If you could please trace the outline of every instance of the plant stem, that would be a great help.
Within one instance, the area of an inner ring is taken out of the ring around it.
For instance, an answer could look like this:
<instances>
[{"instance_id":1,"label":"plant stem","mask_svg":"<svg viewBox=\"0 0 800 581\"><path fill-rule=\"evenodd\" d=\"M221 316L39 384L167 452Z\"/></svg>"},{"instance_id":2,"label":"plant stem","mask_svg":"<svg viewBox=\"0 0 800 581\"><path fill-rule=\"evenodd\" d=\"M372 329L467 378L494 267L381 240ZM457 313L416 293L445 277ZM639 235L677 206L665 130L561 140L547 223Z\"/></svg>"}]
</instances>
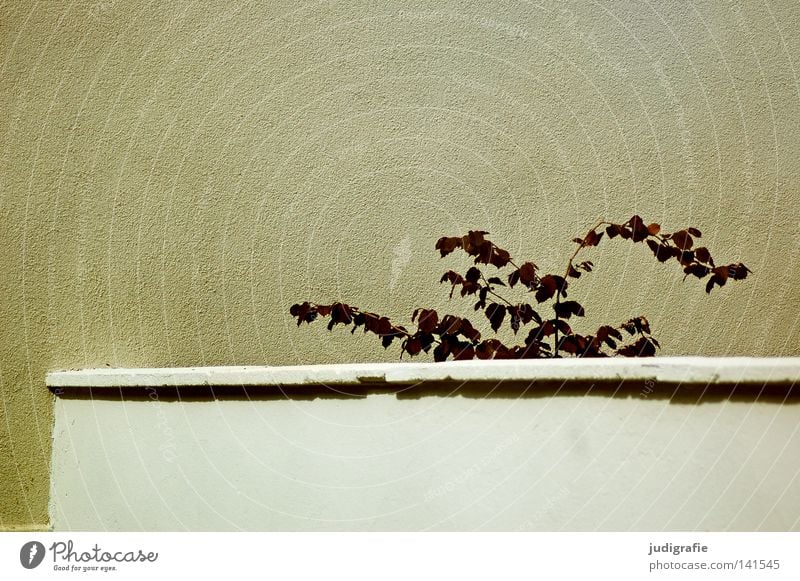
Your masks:
<instances>
[{"instance_id":1,"label":"plant stem","mask_svg":"<svg viewBox=\"0 0 800 581\"><path fill-rule=\"evenodd\" d=\"M554 357L558 358L559 344L559 335L558 324L560 320L557 307L560 303L561 291L563 290L559 287L556 292L556 313L555 320L556 322L554 338L555 336ZM573 262L581 250L586 247L584 244L580 244L570 257L568 261L565 273L563 278L566 280L569 276L570 271L573 267ZM591 232L604 225L611 225L611 222L600 220L587 232Z\"/></svg>"},{"instance_id":2,"label":"plant stem","mask_svg":"<svg viewBox=\"0 0 800 581\"><path fill-rule=\"evenodd\" d=\"M557 289L556 296L556 307L555 311L556 313L555 318L556 322L555 326L555 330L554 357L558 359L559 337L559 329L558 331L559 316L557 307L560 302L561 289Z\"/></svg>"},{"instance_id":3,"label":"plant stem","mask_svg":"<svg viewBox=\"0 0 800 581\"><path fill-rule=\"evenodd\" d=\"M481 277L486 285L487 292L498 298L510 306L514 306L513 304L496 292L491 289L489 284L482 272Z\"/></svg>"}]
</instances>

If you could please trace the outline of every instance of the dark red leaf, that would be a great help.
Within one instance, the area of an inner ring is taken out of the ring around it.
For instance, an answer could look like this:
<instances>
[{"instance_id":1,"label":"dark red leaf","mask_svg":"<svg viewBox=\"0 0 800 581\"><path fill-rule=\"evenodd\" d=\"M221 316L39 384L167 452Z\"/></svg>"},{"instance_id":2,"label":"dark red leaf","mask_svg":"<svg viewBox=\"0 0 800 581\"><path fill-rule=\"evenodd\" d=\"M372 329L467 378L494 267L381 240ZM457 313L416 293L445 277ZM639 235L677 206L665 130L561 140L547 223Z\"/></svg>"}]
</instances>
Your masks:
<instances>
[{"instance_id":1,"label":"dark red leaf","mask_svg":"<svg viewBox=\"0 0 800 581\"><path fill-rule=\"evenodd\" d=\"M471 256L480 256L481 246L486 242L484 236L488 232L482 231L469 231L468 234L462 237L461 242L464 251Z\"/></svg>"},{"instance_id":2,"label":"dark red leaf","mask_svg":"<svg viewBox=\"0 0 800 581\"><path fill-rule=\"evenodd\" d=\"M643 219L639 215L634 215L628 220L627 224L631 229L633 242L639 242L645 240L650 235L648 227L644 223Z\"/></svg>"},{"instance_id":3,"label":"dark red leaf","mask_svg":"<svg viewBox=\"0 0 800 581\"><path fill-rule=\"evenodd\" d=\"M590 230L585 237L582 242L582 246L589 247L597 246L603 237L603 233L598 233L594 230Z\"/></svg>"},{"instance_id":4,"label":"dark red leaf","mask_svg":"<svg viewBox=\"0 0 800 581\"><path fill-rule=\"evenodd\" d=\"M486 307L486 300L489 289L486 287L481 287L479 294L479 301L475 303L474 310L482 309Z\"/></svg>"},{"instance_id":5,"label":"dark red leaf","mask_svg":"<svg viewBox=\"0 0 800 581\"><path fill-rule=\"evenodd\" d=\"M440 283L447 281L454 285L462 283L464 279L460 274L452 270L448 270L441 278Z\"/></svg>"},{"instance_id":6,"label":"dark red leaf","mask_svg":"<svg viewBox=\"0 0 800 581\"><path fill-rule=\"evenodd\" d=\"M452 270L445 272L441 278L440 283L447 281L449 281L452 286L450 294L451 299L456 287L457 286L464 283L464 278L458 273Z\"/></svg>"},{"instance_id":7,"label":"dark red leaf","mask_svg":"<svg viewBox=\"0 0 800 581\"><path fill-rule=\"evenodd\" d=\"M507 348L502 342L495 338L487 339L475 346L475 354L480 359L504 359L513 357L512 351Z\"/></svg>"},{"instance_id":8,"label":"dark red leaf","mask_svg":"<svg viewBox=\"0 0 800 581\"><path fill-rule=\"evenodd\" d=\"M393 333L393 328L390 321L387 317L380 317L378 327L378 335L385 336Z\"/></svg>"},{"instance_id":9,"label":"dark red leaf","mask_svg":"<svg viewBox=\"0 0 800 581\"><path fill-rule=\"evenodd\" d=\"M585 336L577 335L565 335L559 342L559 349L565 352L578 355L583 355L586 350L590 347L589 341Z\"/></svg>"},{"instance_id":10,"label":"dark red leaf","mask_svg":"<svg viewBox=\"0 0 800 581\"><path fill-rule=\"evenodd\" d=\"M509 253L505 250L493 245L493 250L490 258L489 263L498 268L501 268L505 266L510 262L511 258Z\"/></svg>"},{"instance_id":11,"label":"dark red leaf","mask_svg":"<svg viewBox=\"0 0 800 581\"><path fill-rule=\"evenodd\" d=\"M493 245L490 241L486 240L477 246L477 251L475 257L475 263L489 264L491 260L493 252Z\"/></svg>"},{"instance_id":12,"label":"dark red leaf","mask_svg":"<svg viewBox=\"0 0 800 581\"><path fill-rule=\"evenodd\" d=\"M713 261L710 253L707 248L703 247L698 247L700 248L695 249L695 256L698 261L704 263L709 264L713 266Z\"/></svg>"},{"instance_id":13,"label":"dark red leaf","mask_svg":"<svg viewBox=\"0 0 800 581\"><path fill-rule=\"evenodd\" d=\"M612 239L621 234L623 226L618 224L611 224L606 228L606 232L610 239Z\"/></svg>"},{"instance_id":14,"label":"dark red leaf","mask_svg":"<svg viewBox=\"0 0 800 581\"><path fill-rule=\"evenodd\" d=\"M598 339L604 342L608 337L612 337L618 340L622 340L622 335L619 330L609 325L604 325L598 329L596 334Z\"/></svg>"},{"instance_id":15,"label":"dark red leaf","mask_svg":"<svg viewBox=\"0 0 800 581\"><path fill-rule=\"evenodd\" d=\"M491 327L496 333L501 326L507 311L505 306L496 303L492 303L486 309L486 315L490 322Z\"/></svg>"},{"instance_id":16,"label":"dark red leaf","mask_svg":"<svg viewBox=\"0 0 800 581\"><path fill-rule=\"evenodd\" d=\"M532 344L530 343L540 342L542 338L550 336L555 333L556 328L552 320L544 321L541 325L540 325L531 329L526 339L526 344Z\"/></svg>"},{"instance_id":17,"label":"dark red leaf","mask_svg":"<svg viewBox=\"0 0 800 581\"><path fill-rule=\"evenodd\" d=\"M429 333L435 330L439 320L438 313L434 310L424 309L420 309L418 328L420 332Z\"/></svg>"},{"instance_id":18,"label":"dark red leaf","mask_svg":"<svg viewBox=\"0 0 800 581\"><path fill-rule=\"evenodd\" d=\"M439 324L436 331L438 334L443 335L449 334L454 335L460 331L462 322L461 318L451 315L445 315Z\"/></svg>"},{"instance_id":19,"label":"dark red leaf","mask_svg":"<svg viewBox=\"0 0 800 581\"><path fill-rule=\"evenodd\" d=\"M552 320L552 322L559 331L564 334L571 334L572 330L569 324L565 321L560 319Z\"/></svg>"},{"instance_id":20,"label":"dark red leaf","mask_svg":"<svg viewBox=\"0 0 800 581\"><path fill-rule=\"evenodd\" d=\"M537 302L541 303L553 297L555 294L557 286L551 275L547 275L541 279L539 287L535 295Z\"/></svg>"},{"instance_id":21,"label":"dark red leaf","mask_svg":"<svg viewBox=\"0 0 800 581\"><path fill-rule=\"evenodd\" d=\"M435 362L442 362L446 360L450 353L450 348L448 343L442 342L435 348L433 354Z\"/></svg>"},{"instance_id":22,"label":"dark red leaf","mask_svg":"<svg viewBox=\"0 0 800 581\"><path fill-rule=\"evenodd\" d=\"M552 304L558 317L566 319L570 318L573 315L583 317L585 314L584 308L576 301L566 301Z\"/></svg>"},{"instance_id":23,"label":"dark red leaf","mask_svg":"<svg viewBox=\"0 0 800 581\"><path fill-rule=\"evenodd\" d=\"M475 348L475 354L478 359L492 359L494 356L496 348L496 344L500 342L495 339L490 339L482 342L478 344Z\"/></svg>"},{"instance_id":24,"label":"dark red leaf","mask_svg":"<svg viewBox=\"0 0 800 581\"><path fill-rule=\"evenodd\" d=\"M471 360L475 358L475 350L473 346L467 346L459 349L453 353L454 360Z\"/></svg>"},{"instance_id":25,"label":"dark red leaf","mask_svg":"<svg viewBox=\"0 0 800 581\"><path fill-rule=\"evenodd\" d=\"M351 334L355 332L357 328L365 324L367 317L365 313L361 312L356 312L358 313L354 313L353 320L353 327L351 330Z\"/></svg>"},{"instance_id":26,"label":"dark red leaf","mask_svg":"<svg viewBox=\"0 0 800 581\"><path fill-rule=\"evenodd\" d=\"M671 239L680 250L688 250L692 248L693 244L693 240L691 236L687 230L681 230L676 232L671 235Z\"/></svg>"},{"instance_id":27,"label":"dark red leaf","mask_svg":"<svg viewBox=\"0 0 800 581\"><path fill-rule=\"evenodd\" d=\"M556 275L546 275L539 280L539 286L535 295L537 302L541 303L553 297L557 291L561 293L562 296L566 296L565 292L568 286L568 284L564 278Z\"/></svg>"},{"instance_id":28,"label":"dark red leaf","mask_svg":"<svg viewBox=\"0 0 800 581\"><path fill-rule=\"evenodd\" d=\"M435 249L439 250L442 258L451 253L457 248L462 248L462 237L442 237L436 242Z\"/></svg>"},{"instance_id":29,"label":"dark red leaf","mask_svg":"<svg viewBox=\"0 0 800 581\"><path fill-rule=\"evenodd\" d=\"M498 345L496 346L494 355L494 359L510 359L515 357L514 351L510 349L506 346L498 341Z\"/></svg>"},{"instance_id":30,"label":"dark red leaf","mask_svg":"<svg viewBox=\"0 0 800 581\"><path fill-rule=\"evenodd\" d=\"M649 325L649 321L643 316L642 316L635 319L637 325L637 329L641 332L645 333L650 334L651 330Z\"/></svg>"},{"instance_id":31,"label":"dark red leaf","mask_svg":"<svg viewBox=\"0 0 800 581\"><path fill-rule=\"evenodd\" d=\"M694 261L695 257L693 251L684 251L678 256L678 260L681 265L685 266L690 264Z\"/></svg>"},{"instance_id":32,"label":"dark red leaf","mask_svg":"<svg viewBox=\"0 0 800 581\"><path fill-rule=\"evenodd\" d=\"M695 262L686 266L683 271L687 274L691 274L699 278L703 278L709 274L710 270L707 266L700 264Z\"/></svg>"},{"instance_id":33,"label":"dark red leaf","mask_svg":"<svg viewBox=\"0 0 800 581\"><path fill-rule=\"evenodd\" d=\"M508 311L510 318L510 323L513 331L516 333L522 325L528 324L531 320L535 320L537 323L541 323L541 319L537 312L528 304L525 303L514 306L509 306Z\"/></svg>"},{"instance_id":34,"label":"dark red leaf","mask_svg":"<svg viewBox=\"0 0 800 581\"><path fill-rule=\"evenodd\" d=\"M719 277L719 279L723 281L720 285L722 287L729 276L729 266L720 266L722 267L717 267L713 269L715 276Z\"/></svg>"},{"instance_id":35,"label":"dark red leaf","mask_svg":"<svg viewBox=\"0 0 800 581\"><path fill-rule=\"evenodd\" d=\"M422 350L422 342L420 338L416 335L406 339L402 345L403 351L407 352L411 356L419 354Z\"/></svg>"},{"instance_id":36,"label":"dark red leaf","mask_svg":"<svg viewBox=\"0 0 800 581\"><path fill-rule=\"evenodd\" d=\"M650 333L649 323L645 317L640 316L631 319L622 325L625 330L632 335L636 333Z\"/></svg>"},{"instance_id":37,"label":"dark red leaf","mask_svg":"<svg viewBox=\"0 0 800 581\"><path fill-rule=\"evenodd\" d=\"M660 243L652 239L648 239L646 242L648 246L653 252L653 253L659 262L664 262L681 253L681 251L664 243Z\"/></svg>"},{"instance_id":38,"label":"dark red leaf","mask_svg":"<svg viewBox=\"0 0 800 581\"><path fill-rule=\"evenodd\" d=\"M312 305L308 302L305 302L301 304L295 304L290 307L290 314L297 317L297 326L299 327L303 321L309 324L317 318L317 308Z\"/></svg>"},{"instance_id":39,"label":"dark red leaf","mask_svg":"<svg viewBox=\"0 0 800 581\"><path fill-rule=\"evenodd\" d=\"M461 293L460 293L462 297L468 295L472 295L479 291L482 288L481 285L476 282L468 281L464 281L462 284Z\"/></svg>"},{"instance_id":40,"label":"dark red leaf","mask_svg":"<svg viewBox=\"0 0 800 581\"><path fill-rule=\"evenodd\" d=\"M617 350L617 354L628 357L650 357L656 355L656 345L647 337L640 337L636 342L632 344Z\"/></svg>"},{"instance_id":41,"label":"dark red leaf","mask_svg":"<svg viewBox=\"0 0 800 581\"><path fill-rule=\"evenodd\" d=\"M331 307L331 322L335 324L341 323L344 324L349 324L352 319L352 310L349 305L341 303L334 303Z\"/></svg>"},{"instance_id":42,"label":"dark red leaf","mask_svg":"<svg viewBox=\"0 0 800 581\"><path fill-rule=\"evenodd\" d=\"M736 280L741 280L746 278L747 274L751 272L745 265L740 263L717 267L712 270L713 274L706 286L706 292L709 293L713 289L714 285L724 286L729 278Z\"/></svg>"},{"instance_id":43,"label":"dark red leaf","mask_svg":"<svg viewBox=\"0 0 800 581\"><path fill-rule=\"evenodd\" d=\"M530 289L534 286L538 279L536 272L537 268L535 264L531 262L525 262L519 269L519 281Z\"/></svg>"},{"instance_id":44,"label":"dark red leaf","mask_svg":"<svg viewBox=\"0 0 800 581\"><path fill-rule=\"evenodd\" d=\"M532 343L524 346L519 346L515 348L515 354L516 358L525 359L540 358L541 346L539 343Z\"/></svg>"},{"instance_id":45,"label":"dark red leaf","mask_svg":"<svg viewBox=\"0 0 800 581\"><path fill-rule=\"evenodd\" d=\"M481 333L476 329L473 326L470 321L466 319L462 319L459 331L461 335L473 342L479 341L481 337Z\"/></svg>"},{"instance_id":46,"label":"dark red leaf","mask_svg":"<svg viewBox=\"0 0 800 581\"><path fill-rule=\"evenodd\" d=\"M481 275L481 271L477 268L473 266L468 269L465 275L465 280L469 282L476 282L480 279Z\"/></svg>"},{"instance_id":47,"label":"dark red leaf","mask_svg":"<svg viewBox=\"0 0 800 581\"><path fill-rule=\"evenodd\" d=\"M517 333L521 325L521 320L518 313L516 306L509 306L507 309L509 317L510 326L515 334Z\"/></svg>"},{"instance_id":48,"label":"dark red leaf","mask_svg":"<svg viewBox=\"0 0 800 581\"><path fill-rule=\"evenodd\" d=\"M376 314L365 312L364 315L364 332L368 332L378 333L379 321L380 317Z\"/></svg>"},{"instance_id":49,"label":"dark red leaf","mask_svg":"<svg viewBox=\"0 0 800 581\"><path fill-rule=\"evenodd\" d=\"M728 265L728 276L735 280L742 280L746 279L748 273L753 273L742 263L737 263Z\"/></svg>"}]
</instances>

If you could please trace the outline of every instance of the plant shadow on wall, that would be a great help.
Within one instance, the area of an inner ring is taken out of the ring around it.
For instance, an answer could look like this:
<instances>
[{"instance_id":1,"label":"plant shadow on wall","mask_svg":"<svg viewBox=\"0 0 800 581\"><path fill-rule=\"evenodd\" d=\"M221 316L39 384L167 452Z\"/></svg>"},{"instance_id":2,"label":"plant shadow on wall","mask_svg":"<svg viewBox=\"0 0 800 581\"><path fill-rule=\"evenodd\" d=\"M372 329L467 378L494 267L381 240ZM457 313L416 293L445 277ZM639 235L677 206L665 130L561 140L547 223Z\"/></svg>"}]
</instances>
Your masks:
<instances>
[{"instance_id":1,"label":"plant shadow on wall","mask_svg":"<svg viewBox=\"0 0 800 581\"><path fill-rule=\"evenodd\" d=\"M394 323L390 318L340 302L327 305L305 302L292 305L289 312L297 319L297 326L327 317L329 330L340 324L375 334L387 349L396 341L400 343L400 357L432 352L434 361L484 359L517 359L573 357L651 357L661 346L652 334L648 320L643 316L636 316L621 324L602 324L594 334L584 335L574 332L569 322L574 317L585 317L584 305L567 297L573 285L584 275L593 272L594 263L579 258L583 250L599 245L604 238L616 238L646 245L654 258L661 263L676 262L686 278L707 279L704 290L708 293L730 281L744 280L752 271L741 262L717 266L708 248L695 245L702 233L693 226L667 234L657 223L646 224L641 217L635 215L622 224L600 221L583 236L573 240L578 246L567 261L563 274L544 274L533 261L515 262L509 252L488 240L484 231L471 231L461 237L441 237L434 246L444 258L458 249L474 258L474 265L463 274L452 270L446 271L439 282L451 284L450 297L458 290L461 297L476 299L474 310L484 316L495 336L486 338L469 319L420 307L410 317L415 329ZM506 345L497 336L506 321L516 337L530 326L522 344ZM523 298L512 299L512 292Z\"/></svg>"}]
</instances>

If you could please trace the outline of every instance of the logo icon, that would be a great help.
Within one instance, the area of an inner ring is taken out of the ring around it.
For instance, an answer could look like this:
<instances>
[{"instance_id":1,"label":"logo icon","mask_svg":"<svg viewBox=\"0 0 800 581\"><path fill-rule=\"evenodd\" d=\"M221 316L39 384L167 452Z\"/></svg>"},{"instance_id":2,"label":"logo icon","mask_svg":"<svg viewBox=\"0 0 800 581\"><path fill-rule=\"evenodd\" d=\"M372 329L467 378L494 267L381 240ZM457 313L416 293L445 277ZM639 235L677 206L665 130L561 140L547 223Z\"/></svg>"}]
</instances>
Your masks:
<instances>
[{"instance_id":1,"label":"logo icon","mask_svg":"<svg viewBox=\"0 0 800 581\"><path fill-rule=\"evenodd\" d=\"M27 569L33 569L40 565L45 556L45 548L43 544L37 541L30 541L23 545L20 551L20 561L23 567Z\"/></svg>"}]
</instances>

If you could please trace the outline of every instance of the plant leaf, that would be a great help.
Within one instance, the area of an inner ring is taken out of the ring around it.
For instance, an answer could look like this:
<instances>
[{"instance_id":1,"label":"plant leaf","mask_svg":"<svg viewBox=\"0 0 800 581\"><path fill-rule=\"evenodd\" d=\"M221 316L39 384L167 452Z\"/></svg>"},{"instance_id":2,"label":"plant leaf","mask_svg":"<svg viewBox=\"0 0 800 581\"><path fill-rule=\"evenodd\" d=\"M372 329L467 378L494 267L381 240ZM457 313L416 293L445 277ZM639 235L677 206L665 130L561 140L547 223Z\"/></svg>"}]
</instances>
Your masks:
<instances>
[{"instance_id":1,"label":"plant leaf","mask_svg":"<svg viewBox=\"0 0 800 581\"><path fill-rule=\"evenodd\" d=\"M566 301L552 304L558 317L568 319L573 315L581 317L585 316L584 307L575 301Z\"/></svg>"},{"instance_id":2,"label":"plant leaf","mask_svg":"<svg viewBox=\"0 0 800 581\"><path fill-rule=\"evenodd\" d=\"M486 309L486 315L490 322L491 328L496 332L498 331L505 317L507 311L506 306L495 303L491 303Z\"/></svg>"},{"instance_id":3,"label":"plant leaf","mask_svg":"<svg viewBox=\"0 0 800 581\"><path fill-rule=\"evenodd\" d=\"M438 313L434 310L424 309L420 309L418 328L419 331L425 333L431 333L436 327L439 320Z\"/></svg>"},{"instance_id":4,"label":"plant leaf","mask_svg":"<svg viewBox=\"0 0 800 581\"><path fill-rule=\"evenodd\" d=\"M442 258L451 253L457 248L462 248L462 237L442 237L437 241L435 245L435 249L439 250Z\"/></svg>"},{"instance_id":5,"label":"plant leaf","mask_svg":"<svg viewBox=\"0 0 800 581\"><path fill-rule=\"evenodd\" d=\"M692 248L693 244L693 240L691 236L687 230L680 230L680 231L673 233L671 237L672 240L680 250L688 250Z\"/></svg>"}]
</instances>

